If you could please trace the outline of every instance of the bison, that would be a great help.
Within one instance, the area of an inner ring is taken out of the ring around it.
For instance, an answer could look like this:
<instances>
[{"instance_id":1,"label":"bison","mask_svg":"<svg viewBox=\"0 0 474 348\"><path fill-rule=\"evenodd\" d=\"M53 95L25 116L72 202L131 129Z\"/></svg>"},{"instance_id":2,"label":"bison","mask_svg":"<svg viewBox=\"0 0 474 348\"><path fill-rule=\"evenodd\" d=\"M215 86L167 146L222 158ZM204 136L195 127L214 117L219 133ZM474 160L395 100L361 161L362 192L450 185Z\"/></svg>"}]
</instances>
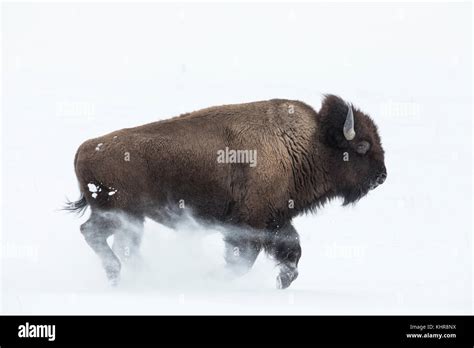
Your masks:
<instances>
[{"instance_id":1,"label":"bison","mask_svg":"<svg viewBox=\"0 0 474 348\"><path fill-rule=\"evenodd\" d=\"M297 277L301 250L298 234L292 224L292 219L302 213L314 211L330 200L339 197L343 199L343 205L354 203L385 181L387 174L384 162L384 152L376 126L369 116L337 96L325 95L319 112L301 101L278 99L240 104L211 107L172 118L132 128L127 128L84 142L77 151L74 162L75 171L79 183L81 198L75 202L68 202L66 210L82 212L89 206L91 210L90 217L80 228L85 240L100 258L110 282L118 282L122 262L138 253L145 217L173 228L186 211L191 211L195 219L223 226L224 232L226 268L237 274L242 274L251 268L261 250L265 250L278 264L277 288L287 288ZM115 234L112 249L105 239Z\"/></svg>"}]
</instances>

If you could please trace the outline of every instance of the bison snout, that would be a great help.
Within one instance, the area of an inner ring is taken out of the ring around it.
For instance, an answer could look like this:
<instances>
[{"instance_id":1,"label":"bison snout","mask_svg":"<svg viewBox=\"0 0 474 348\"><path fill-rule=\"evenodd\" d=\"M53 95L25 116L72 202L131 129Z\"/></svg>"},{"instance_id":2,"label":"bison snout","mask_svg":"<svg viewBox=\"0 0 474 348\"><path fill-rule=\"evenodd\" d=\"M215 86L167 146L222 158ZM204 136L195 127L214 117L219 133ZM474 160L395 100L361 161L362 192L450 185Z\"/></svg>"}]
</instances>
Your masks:
<instances>
[{"instance_id":1,"label":"bison snout","mask_svg":"<svg viewBox=\"0 0 474 348\"><path fill-rule=\"evenodd\" d=\"M376 180L376 183L379 185L383 184L385 182L387 175L385 172L380 174L379 174Z\"/></svg>"},{"instance_id":2,"label":"bison snout","mask_svg":"<svg viewBox=\"0 0 474 348\"><path fill-rule=\"evenodd\" d=\"M369 185L369 189L372 190L374 189L385 182L387 175L386 171L384 170L375 176L372 180Z\"/></svg>"}]
</instances>

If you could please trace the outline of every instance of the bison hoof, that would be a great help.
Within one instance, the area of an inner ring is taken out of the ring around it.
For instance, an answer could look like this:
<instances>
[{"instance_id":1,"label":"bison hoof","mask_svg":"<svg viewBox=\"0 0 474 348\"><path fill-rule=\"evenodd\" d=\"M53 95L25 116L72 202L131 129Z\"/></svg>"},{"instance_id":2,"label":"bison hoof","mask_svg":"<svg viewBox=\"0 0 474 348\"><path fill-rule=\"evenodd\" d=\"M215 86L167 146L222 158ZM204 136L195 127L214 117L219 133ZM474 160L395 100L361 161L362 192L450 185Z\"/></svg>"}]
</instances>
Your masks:
<instances>
[{"instance_id":1,"label":"bison hoof","mask_svg":"<svg viewBox=\"0 0 474 348\"><path fill-rule=\"evenodd\" d=\"M289 287L293 281L297 278L298 274L297 270L292 272L289 272L281 273L277 276L276 280L277 282L276 284L278 289L285 289Z\"/></svg>"}]
</instances>

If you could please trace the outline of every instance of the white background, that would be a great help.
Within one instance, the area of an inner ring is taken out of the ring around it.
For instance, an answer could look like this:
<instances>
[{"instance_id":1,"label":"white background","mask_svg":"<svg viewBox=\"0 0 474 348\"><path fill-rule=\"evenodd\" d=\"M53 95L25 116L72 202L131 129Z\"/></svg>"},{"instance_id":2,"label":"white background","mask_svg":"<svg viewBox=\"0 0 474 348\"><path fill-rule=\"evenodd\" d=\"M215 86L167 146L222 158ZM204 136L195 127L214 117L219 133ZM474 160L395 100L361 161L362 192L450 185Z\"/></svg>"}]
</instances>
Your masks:
<instances>
[{"instance_id":1,"label":"white background","mask_svg":"<svg viewBox=\"0 0 474 348\"><path fill-rule=\"evenodd\" d=\"M116 313L157 314L183 313L218 314L459 314L472 312L472 220L471 118L472 114L472 64L471 4L459 4L284 4L89 4L4 4L2 18L2 125L2 312L35 314ZM249 275L228 283L208 276L223 265L221 238L207 228L186 225L177 233L147 221L143 249L145 267L141 270L125 269L121 286L110 289L98 260L80 236L79 225L85 221L59 211L67 195L71 200L79 197L72 162L80 142L120 128L139 125L212 105L253 101L278 97L303 100L319 110L322 93L337 93L370 114L378 125L386 153L388 180L354 207L342 208L336 200L314 215L296 218L295 225L301 235L303 254L300 264L300 276L287 291L275 290L273 263L262 255Z\"/></svg>"}]
</instances>

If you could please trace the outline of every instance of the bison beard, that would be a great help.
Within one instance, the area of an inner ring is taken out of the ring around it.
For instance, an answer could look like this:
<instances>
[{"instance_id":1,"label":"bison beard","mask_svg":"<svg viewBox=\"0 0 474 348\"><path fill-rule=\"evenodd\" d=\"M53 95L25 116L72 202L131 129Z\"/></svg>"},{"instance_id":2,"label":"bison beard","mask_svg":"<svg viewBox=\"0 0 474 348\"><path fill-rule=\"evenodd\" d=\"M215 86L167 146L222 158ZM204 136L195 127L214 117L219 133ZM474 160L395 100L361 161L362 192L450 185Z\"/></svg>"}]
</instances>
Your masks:
<instances>
[{"instance_id":1,"label":"bison beard","mask_svg":"<svg viewBox=\"0 0 474 348\"><path fill-rule=\"evenodd\" d=\"M82 212L90 205L91 215L81 227L81 231L89 245L101 259L108 278L114 283L118 281L121 263L137 254L141 239L144 219L148 217L162 224L173 227L187 208L199 220L225 226L224 238L226 245L225 259L229 270L236 274L242 274L251 268L260 251L264 250L276 260L280 268L277 283L278 288L286 288L296 279L301 251L298 234L292 225L292 219L301 213L314 210L335 197L342 197L345 204L354 203L386 179L384 153L376 127L371 118L334 95L326 95L319 112L299 101L277 99L250 103L207 108L167 120L121 130L84 142L77 151L74 164L82 196L79 201L67 203L66 210ZM231 153L255 154L253 166L240 160L218 161L218 154L229 149L237 150ZM115 234L113 249L108 246L106 238Z\"/></svg>"}]
</instances>

